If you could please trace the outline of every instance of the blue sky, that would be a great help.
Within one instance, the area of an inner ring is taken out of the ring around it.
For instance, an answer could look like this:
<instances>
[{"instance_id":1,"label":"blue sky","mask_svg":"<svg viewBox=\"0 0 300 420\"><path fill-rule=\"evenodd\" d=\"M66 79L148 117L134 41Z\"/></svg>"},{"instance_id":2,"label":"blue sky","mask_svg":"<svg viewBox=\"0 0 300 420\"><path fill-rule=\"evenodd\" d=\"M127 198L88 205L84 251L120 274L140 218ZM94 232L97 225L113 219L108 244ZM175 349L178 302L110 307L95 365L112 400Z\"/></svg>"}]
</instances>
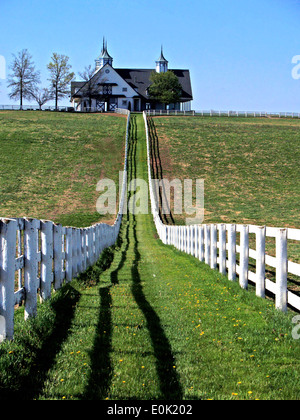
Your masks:
<instances>
[{"instance_id":1,"label":"blue sky","mask_svg":"<svg viewBox=\"0 0 300 420\"><path fill-rule=\"evenodd\" d=\"M9 71L8 66L12 59L12 55L24 48L28 49L42 75L42 83L46 88L48 73L46 66L53 52L68 55L76 76L87 64L93 64L96 57L100 54L103 36L107 37L109 53L114 57L114 67L154 68L162 43L170 68L190 68L194 95L193 109L276 111L300 112L300 80L292 78L292 58L300 53L300 0L121 0L16 0L0 0L0 55L6 59L6 75ZM7 97L6 80L0 80L0 104L15 104ZM69 104L64 100L61 105Z\"/></svg>"}]
</instances>

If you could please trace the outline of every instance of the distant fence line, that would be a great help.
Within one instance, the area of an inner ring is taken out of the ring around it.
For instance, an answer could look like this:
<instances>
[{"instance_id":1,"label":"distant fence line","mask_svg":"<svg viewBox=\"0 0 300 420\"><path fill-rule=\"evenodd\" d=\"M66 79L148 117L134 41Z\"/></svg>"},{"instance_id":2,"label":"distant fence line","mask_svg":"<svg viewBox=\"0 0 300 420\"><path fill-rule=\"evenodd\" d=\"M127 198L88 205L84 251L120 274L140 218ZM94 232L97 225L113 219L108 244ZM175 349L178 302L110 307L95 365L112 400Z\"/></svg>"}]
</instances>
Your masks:
<instances>
[{"instance_id":1,"label":"distant fence line","mask_svg":"<svg viewBox=\"0 0 300 420\"><path fill-rule=\"evenodd\" d=\"M277 112L255 111L242 111L200 110L183 111L175 110L147 110L146 113L150 116L204 116L235 117L241 117L279 118L300 118L300 113L292 112ZM57 106L59 107L43 105L41 108L36 105L22 105L22 111L39 111L37 110L48 111L73 112L99 113L100 111L94 107L90 108L86 107L83 111L75 111L74 107L64 106ZM20 105L0 105L0 110L20 110ZM128 114L128 109L116 108L115 111L108 111L112 112Z\"/></svg>"},{"instance_id":2,"label":"distant fence line","mask_svg":"<svg viewBox=\"0 0 300 420\"><path fill-rule=\"evenodd\" d=\"M236 281L237 274L242 288L247 289L249 280L255 284L257 296L264 298L267 290L275 295L276 307L283 312L287 311L288 304L296 310L300 310L300 297L288 290L287 279L289 273L300 277L300 264L289 261L287 252L288 240L300 241L300 229L285 229L262 226L230 224L208 224L189 226L175 226L165 225L160 218L157 194L153 186L151 171L150 147L147 112L143 112L146 130L147 146L148 173L151 207L154 221L159 237L164 244L171 245L184 252L192 255L209 265L213 269L219 268L220 273L227 274L229 280ZM266 254L266 237L276 238L276 258ZM276 268L276 283L266 278L266 265ZM251 249L249 245L249 234L254 234L256 241L256 250ZM249 267L249 258L256 260L256 272L252 272ZM237 232L240 236L239 244L237 240ZM237 259L237 254L239 254L239 265Z\"/></svg>"},{"instance_id":3,"label":"distant fence line","mask_svg":"<svg viewBox=\"0 0 300 420\"><path fill-rule=\"evenodd\" d=\"M243 117L248 118L246 117L265 118L300 118L300 113L288 112L268 112L246 111L222 111L210 110L194 111L196 110L188 111L166 110L147 110L146 113L150 116L209 116L211 117L215 116L222 117Z\"/></svg>"},{"instance_id":4,"label":"distant fence line","mask_svg":"<svg viewBox=\"0 0 300 420\"><path fill-rule=\"evenodd\" d=\"M85 228L64 227L51 221L23 218L12 219L0 218L0 342L13 339L14 333L14 307L18 304L24 304L25 310L25 319L36 316L38 292L42 301L49 299L51 295L52 287L57 290L91 266L96 263L103 250L111 246L115 243L119 233L126 196L127 188L127 161L130 115L127 111L127 122L123 182L120 200L119 211L113 226L101 223Z\"/></svg>"},{"instance_id":5,"label":"distant fence line","mask_svg":"<svg viewBox=\"0 0 300 420\"><path fill-rule=\"evenodd\" d=\"M58 106L57 108L54 106L42 106L41 108L37 105L23 105L21 110L19 105L0 105L0 111L3 110L9 110L20 111L18 110L27 111L40 111L38 110L47 111L58 111L73 112L75 111L73 107L65 106Z\"/></svg>"}]
</instances>

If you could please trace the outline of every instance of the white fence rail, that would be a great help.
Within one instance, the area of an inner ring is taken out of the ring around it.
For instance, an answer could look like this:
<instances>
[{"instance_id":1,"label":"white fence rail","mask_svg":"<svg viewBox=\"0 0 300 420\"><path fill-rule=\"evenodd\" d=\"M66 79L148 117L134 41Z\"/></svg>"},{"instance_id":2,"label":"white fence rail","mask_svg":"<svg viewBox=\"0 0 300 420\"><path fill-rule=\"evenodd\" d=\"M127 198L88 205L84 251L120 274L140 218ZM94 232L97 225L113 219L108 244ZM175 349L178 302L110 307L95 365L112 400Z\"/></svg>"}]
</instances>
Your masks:
<instances>
[{"instance_id":1,"label":"white fence rail","mask_svg":"<svg viewBox=\"0 0 300 420\"><path fill-rule=\"evenodd\" d=\"M13 339L14 333L14 306L24 302L25 312L25 319L36 315L38 294L42 301L50 298L52 289L57 290L91 266L95 264L104 249L110 247L115 243L119 233L126 196L127 188L127 159L130 112L127 121L124 169L122 189L120 200L119 211L113 226L101 223L85 228L64 227L51 221L24 218L14 219L0 218L0 343L6 339Z\"/></svg>"},{"instance_id":2,"label":"white fence rail","mask_svg":"<svg viewBox=\"0 0 300 420\"><path fill-rule=\"evenodd\" d=\"M23 105L22 108L18 105L0 105L0 111L9 110L20 111L18 110L29 111L40 111L38 110L47 111L54 111L69 112L73 112L75 111L74 107L70 106L57 106L59 107L44 105L41 107L37 105Z\"/></svg>"},{"instance_id":3,"label":"white fence rail","mask_svg":"<svg viewBox=\"0 0 300 420\"><path fill-rule=\"evenodd\" d=\"M185 226L171 226L163 224L159 214L157 199L153 185L151 173L150 147L147 115L144 111L144 118L146 131L149 187L152 213L158 234L163 243L174 246L185 253L190 254L209 265L213 269L219 269L220 273L228 275L229 280L236 281L238 274L241 287L247 290L249 280L255 284L257 296L264 298L267 290L275 295L276 307L280 310L286 312L288 304L296 310L300 310L300 297L288 290L288 273L300 276L300 264L289 261L287 252L288 240L300 241L300 229L285 229L250 225L220 224ZM266 254L266 237L276 238L276 258ZM266 278L266 265L276 268L276 282ZM251 249L249 245L249 234L255 234L256 249ZM256 263L256 272L251 271L249 267L249 258L254 259ZM239 244L236 238L239 233Z\"/></svg>"},{"instance_id":4,"label":"white fence rail","mask_svg":"<svg viewBox=\"0 0 300 420\"><path fill-rule=\"evenodd\" d=\"M207 116L214 117L212 116L225 117L246 117L275 118L300 118L300 113L290 112L278 112L244 111L232 111L200 110L185 111L169 110L148 110L146 115L153 116Z\"/></svg>"}]
</instances>

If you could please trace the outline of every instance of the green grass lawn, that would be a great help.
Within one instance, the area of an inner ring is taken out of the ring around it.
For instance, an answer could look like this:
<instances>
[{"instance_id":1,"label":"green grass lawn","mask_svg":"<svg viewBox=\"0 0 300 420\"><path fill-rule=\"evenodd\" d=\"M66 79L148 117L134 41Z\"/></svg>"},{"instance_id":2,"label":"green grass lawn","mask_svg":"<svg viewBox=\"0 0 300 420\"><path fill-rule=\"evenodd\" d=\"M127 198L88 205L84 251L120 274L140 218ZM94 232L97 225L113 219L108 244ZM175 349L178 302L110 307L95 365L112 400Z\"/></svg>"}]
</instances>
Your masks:
<instances>
[{"instance_id":1,"label":"green grass lawn","mask_svg":"<svg viewBox=\"0 0 300 420\"><path fill-rule=\"evenodd\" d=\"M0 171L0 213L2 217L21 217L25 216L51 220L61 224L81 227L89 225L100 220L101 216L96 212L96 202L100 193L96 191L97 182L101 179L107 177L114 180L118 184L118 170L123 170L124 144L126 121L125 117L103 115L77 114L46 112L7 112L0 112L0 158L1 162Z\"/></svg>"},{"instance_id":2,"label":"green grass lawn","mask_svg":"<svg viewBox=\"0 0 300 420\"><path fill-rule=\"evenodd\" d=\"M199 178L205 180L205 223L237 223L300 228L300 166L300 120L288 119L197 117L153 118L159 140L164 175L171 179L175 178L184 179L189 178L194 180Z\"/></svg>"},{"instance_id":3,"label":"green grass lawn","mask_svg":"<svg viewBox=\"0 0 300 420\"><path fill-rule=\"evenodd\" d=\"M164 177L170 179L204 179L205 223L234 223L300 228L300 120L290 119L208 117L158 117L151 120L155 128L154 133L159 142L161 169ZM288 256L291 261L300 263L300 241L288 241ZM300 278L289 274L289 289L300 295ZM275 256L275 238L266 238L266 248L269 255ZM173 214L175 224L182 224L187 216ZM272 281L275 277L275 269L267 266L267 277ZM255 234L250 236L250 247L255 250ZM256 271L254 261L250 260L252 271Z\"/></svg>"},{"instance_id":4,"label":"green grass lawn","mask_svg":"<svg viewBox=\"0 0 300 420\"><path fill-rule=\"evenodd\" d=\"M40 307L36 320L25 323L22 319L22 312L18 310L16 339L13 343L6 343L0 347L0 398L25 399L54 399L137 400L174 399L182 400L205 399L245 400L264 399L300 399L300 342L292 338L292 312L285 315L275 310L273 302L257 298L254 293L247 292L195 259L161 243L157 238L151 215L132 215L124 216L120 235L116 247L105 251L96 265L57 293L53 299ZM145 134L142 117L133 115L129 154L129 179L136 177L147 179Z\"/></svg>"}]
</instances>

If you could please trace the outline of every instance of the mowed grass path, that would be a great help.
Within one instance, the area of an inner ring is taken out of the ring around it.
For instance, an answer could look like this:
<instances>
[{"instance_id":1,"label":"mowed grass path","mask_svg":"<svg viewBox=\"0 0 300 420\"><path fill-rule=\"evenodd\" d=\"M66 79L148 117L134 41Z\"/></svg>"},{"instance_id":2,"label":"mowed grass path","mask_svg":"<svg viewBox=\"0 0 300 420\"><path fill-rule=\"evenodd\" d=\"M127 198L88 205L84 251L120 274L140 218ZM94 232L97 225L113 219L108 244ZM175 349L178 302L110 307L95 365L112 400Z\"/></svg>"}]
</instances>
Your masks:
<instances>
[{"instance_id":1,"label":"mowed grass path","mask_svg":"<svg viewBox=\"0 0 300 420\"><path fill-rule=\"evenodd\" d=\"M52 301L41 306L37 320L26 324L20 321L15 343L7 343L0 348L0 395L13 398L121 400L132 399L300 399L300 343L292 338L292 314L285 315L276 311L272 302L256 298L254 294L245 291L192 257L164 245L157 239L151 215L129 215L124 217L118 244L114 249L107 250L97 264L78 280L64 287ZM137 177L147 179L145 134L142 117L133 115L129 154L129 178Z\"/></svg>"},{"instance_id":2,"label":"mowed grass path","mask_svg":"<svg viewBox=\"0 0 300 420\"><path fill-rule=\"evenodd\" d=\"M124 139L126 127L126 121L125 117L116 116L62 113L50 112L31 112L27 111L19 112L6 111L0 113L0 214L4 217L31 217L50 220L67 225L83 227L99 221L101 217L96 210L96 202L100 193L95 190L99 180L106 177L112 179L118 184L119 180L117 168L122 169L124 153Z\"/></svg>"}]
</instances>

